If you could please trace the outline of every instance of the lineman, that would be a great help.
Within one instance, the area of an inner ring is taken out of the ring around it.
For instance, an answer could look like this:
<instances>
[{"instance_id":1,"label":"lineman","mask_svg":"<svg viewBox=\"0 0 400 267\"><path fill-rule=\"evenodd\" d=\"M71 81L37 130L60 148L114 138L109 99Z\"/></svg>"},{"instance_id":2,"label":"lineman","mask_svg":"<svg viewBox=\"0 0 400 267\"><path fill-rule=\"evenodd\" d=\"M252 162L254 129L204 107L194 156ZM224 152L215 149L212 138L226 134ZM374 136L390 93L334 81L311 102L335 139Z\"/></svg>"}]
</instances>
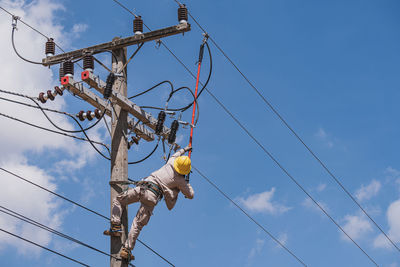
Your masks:
<instances>
[{"instance_id":1,"label":"lineman","mask_svg":"<svg viewBox=\"0 0 400 267\"><path fill-rule=\"evenodd\" d=\"M129 261L135 259L131 252L142 229L148 222L152 214L154 208L158 202L164 196L167 207L170 211L175 206L180 190L186 198L192 199L195 195L192 187L185 179L185 175L189 174L191 167L191 162L190 158L186 156L182 156L185 152L190 151L192 148L188 146L180 150L173 155L163 167L152 173L145 179L139 182L137 187L131 188L117 196L113 201L111 221L111 229L104 231L104 235L121 236L121 219L122 207L140 201L141 205L134 219L127 239L120 252L120 257L125 260Z\"/></svg>"}]
</instances>

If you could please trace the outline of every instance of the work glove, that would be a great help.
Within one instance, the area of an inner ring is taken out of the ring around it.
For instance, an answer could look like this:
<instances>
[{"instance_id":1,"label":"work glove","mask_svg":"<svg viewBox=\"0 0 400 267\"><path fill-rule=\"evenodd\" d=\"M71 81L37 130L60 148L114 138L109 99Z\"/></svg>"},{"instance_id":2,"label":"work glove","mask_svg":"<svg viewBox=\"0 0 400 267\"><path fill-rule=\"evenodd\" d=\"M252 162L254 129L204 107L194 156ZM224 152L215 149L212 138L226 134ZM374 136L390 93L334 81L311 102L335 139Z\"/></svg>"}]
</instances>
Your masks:
<instances>
[{"instance_id":1,"label":"work glove","mask_svg":"<svg viewBox=\"0 0 400 267\"><path fill-rule=\"evenodd\" d=\"M189 146L187 146L184 148L185 152L191 151L192 149L192 147L188 145Z\"/></svg>"}]
</instances>

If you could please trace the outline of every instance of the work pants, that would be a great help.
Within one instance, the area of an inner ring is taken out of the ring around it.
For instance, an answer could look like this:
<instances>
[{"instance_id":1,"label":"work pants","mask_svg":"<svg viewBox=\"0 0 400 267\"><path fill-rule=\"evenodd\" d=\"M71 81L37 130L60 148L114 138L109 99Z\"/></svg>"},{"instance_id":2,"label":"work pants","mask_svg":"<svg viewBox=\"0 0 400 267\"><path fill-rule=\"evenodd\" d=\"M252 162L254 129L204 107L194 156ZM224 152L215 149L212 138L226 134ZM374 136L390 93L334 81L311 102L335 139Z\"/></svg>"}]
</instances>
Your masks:
<instances>
[{"instance_id":1,"label":"work pants","mask_svg":"<svg viewBox=\"0 0 400 267\"><path fill-rule=\"evenodd\" d=\"M149 190L143 187L135 187L123 192L116 197L113 201L112 214L111 218L111 222L116 224L120 224L121 220L122 206L126 206L133 203L140 201L141 205L132 223L131 228L128 235L128 238L125 243L125 247L131 250L134 248L137 239L142 229L148 222L152 214L153 209L157 203L157 198L155 194Z\"/></svg>"}]
</instances>

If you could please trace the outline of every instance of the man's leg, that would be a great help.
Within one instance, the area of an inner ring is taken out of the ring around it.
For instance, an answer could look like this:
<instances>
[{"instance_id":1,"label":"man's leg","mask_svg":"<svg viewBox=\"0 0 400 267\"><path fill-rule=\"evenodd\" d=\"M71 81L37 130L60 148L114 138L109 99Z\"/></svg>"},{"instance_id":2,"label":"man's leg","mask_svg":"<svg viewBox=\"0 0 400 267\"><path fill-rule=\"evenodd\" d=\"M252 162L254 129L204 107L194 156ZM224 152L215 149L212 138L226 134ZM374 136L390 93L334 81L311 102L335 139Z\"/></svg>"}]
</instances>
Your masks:
<instances>
[{"instance_id":1,"label":"man's leg","mask_svg":"<svg viewBox=\"0 0 400 267\"><path fill-rule=\"evenodd\" d=\"M141 203L141 205L133 221L130 232L129 233L127 241L126 239L125 247L130 250L134 249L135 243L143 227L148 223L154 209L154 206L144 205L146 204Z\"/></svg>"},{"instance_id":2,"label":"man's leg","mask_svg":"<svg viewBox=\"0 0 400 267\"><path fill-rule=\"evenodd\" d=\"M125 207L130 204L136 202L138 202L140 198L140 188L136 187L137 188L131 188L126 191L123 192L116 197L117 198L113 200L112 212L111 217L111 226L109 230L104 231L104 235L119 236L121 235L121 222L122 208Z\"/></svg>"}]
</instances>

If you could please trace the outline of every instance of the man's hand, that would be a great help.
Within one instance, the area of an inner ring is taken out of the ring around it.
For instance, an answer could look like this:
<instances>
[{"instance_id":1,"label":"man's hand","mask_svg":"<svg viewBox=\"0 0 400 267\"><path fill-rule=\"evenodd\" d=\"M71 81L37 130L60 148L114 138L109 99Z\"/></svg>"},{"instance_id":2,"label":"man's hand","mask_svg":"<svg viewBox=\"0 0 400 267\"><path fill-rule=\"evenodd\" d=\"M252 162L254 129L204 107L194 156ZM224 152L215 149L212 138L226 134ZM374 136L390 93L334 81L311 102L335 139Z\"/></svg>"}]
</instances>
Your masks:
<instances>
[{"instance_id":1,"label":"man's hand","mask_svg":"<svg viewBox=\"0 0 400 267\"><path fill-rule=\"evenodd\" d=\"M192 147L188 145L189 146L187 146L183 149L187 152L192 150Z\"/></svg>"}]
</instances>

